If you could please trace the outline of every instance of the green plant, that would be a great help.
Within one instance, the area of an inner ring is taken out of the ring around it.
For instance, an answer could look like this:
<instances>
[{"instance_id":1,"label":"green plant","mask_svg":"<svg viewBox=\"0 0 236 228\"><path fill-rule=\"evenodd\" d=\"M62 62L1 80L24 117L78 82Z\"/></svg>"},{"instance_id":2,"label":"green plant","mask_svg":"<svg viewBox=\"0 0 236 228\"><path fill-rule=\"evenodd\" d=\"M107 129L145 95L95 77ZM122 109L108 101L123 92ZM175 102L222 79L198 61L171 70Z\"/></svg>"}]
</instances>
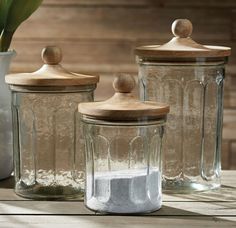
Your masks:
<instances>
[{"instance_id":1,"label":"green plant","mask_svg":"<svg viewBox=\"0 0 236 228\"><path fill-rule=\"evenodd\" d=\"M0 0L0 52L2 52L8 51L8 50L10 46L12 38L16 30L23 21L24 21L39 7L43 0Z\"/></svg>"}]
</instances>

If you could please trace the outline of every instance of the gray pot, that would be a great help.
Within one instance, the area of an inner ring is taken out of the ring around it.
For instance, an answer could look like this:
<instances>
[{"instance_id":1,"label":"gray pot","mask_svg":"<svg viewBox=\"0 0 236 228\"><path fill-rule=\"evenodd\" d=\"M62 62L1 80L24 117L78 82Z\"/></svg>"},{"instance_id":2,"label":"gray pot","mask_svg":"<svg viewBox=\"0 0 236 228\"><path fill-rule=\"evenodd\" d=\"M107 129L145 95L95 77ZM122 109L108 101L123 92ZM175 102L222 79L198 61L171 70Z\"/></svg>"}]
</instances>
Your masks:
<instances>
[{"instance_id":1,"label":"gray pot","mask_svg":"<svg viewBox=\"0 0 236 228\"><path fill-rule=\"evenodd\" d=\"M5 84L5 76L8 72L10 63L13 56L15 56L15 51L10 51L6 52L0 52L0 180L6 178L10 176L13 170L13 157L12 134L12 125L11 104L11 95L8 88L7 84Z\"/></svg>"}]
</instances>

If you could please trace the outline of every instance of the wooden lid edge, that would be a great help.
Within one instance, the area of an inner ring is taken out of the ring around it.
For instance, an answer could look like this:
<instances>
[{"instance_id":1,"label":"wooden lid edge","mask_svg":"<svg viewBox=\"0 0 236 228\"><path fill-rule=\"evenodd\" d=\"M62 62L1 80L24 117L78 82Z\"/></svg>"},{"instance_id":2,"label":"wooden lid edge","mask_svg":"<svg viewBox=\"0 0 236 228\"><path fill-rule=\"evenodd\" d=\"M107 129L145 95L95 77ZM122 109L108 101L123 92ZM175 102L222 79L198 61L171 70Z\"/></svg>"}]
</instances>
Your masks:
<instances>
[{"instance_id":1,"label":"wooden lid edge","mask_svg":"<svg viewBox=\"0 0 236 228\"><path fill-rule=\"evenodd\" d=\"M186 58L197 57L227 57L231 55L231 48L226 46L215 46L205 45L203 46L207 48L206 50L202 50L204 49L192 51L194 50L159 50L151 49L149 48L154 47L154 45L149 45L145 46L142 46L138 47L134 50L134 54L140 57L165 57L169 58L180 57ZM159 45L155 45L156 47L161 46ZM215 48L219 48L220 49L215 49ZM211 50L208 49L212 48Z\"/></svg>"},{"instance_id":2,"label":"wooden lid edge","mask_svg":"<svg viewBox=\"0 0 236 228\"><path fill-rule=\"evenodd\" d=\"M100 102L80 103L78 106L78 111L82 114L94 119L99 119L120 120L127 120L146 119L144 118L151 119L159 119L160 117L164 117L169 113L170 109L171 108L167 105L162 103L155 102L151 102L147 101L148 102L141 102L148 107L141 109L127 109L119 106L115 108L111 106L106 106L106 108L104 108L104 104L106 104L106 102ZM153 105L153 109L150 109L151 105Z\"/></svg>"},{"instance_id":3,"label":"wooden lid edge","mask_svg":"<svg viewBox=\"0 0 236 228\"><path fill-rule=\"evenodd\" d=\"M58 75L55 73L47 73L46 69L42 71L42 69L46 66L48 70L48 68L53 68L59 65L52 66L43 65L39 70L32 73L27 73L9 74L5 76L5 82L8 84L14 85L31 86L61 86L65 85L69 86L84 85L88 85L95 84L99 82L100 78L98 75L89 75L74 73L67 73L75 77L71 78L73 77L66 78L65 76Z\"/></svg>"}]
</instances>

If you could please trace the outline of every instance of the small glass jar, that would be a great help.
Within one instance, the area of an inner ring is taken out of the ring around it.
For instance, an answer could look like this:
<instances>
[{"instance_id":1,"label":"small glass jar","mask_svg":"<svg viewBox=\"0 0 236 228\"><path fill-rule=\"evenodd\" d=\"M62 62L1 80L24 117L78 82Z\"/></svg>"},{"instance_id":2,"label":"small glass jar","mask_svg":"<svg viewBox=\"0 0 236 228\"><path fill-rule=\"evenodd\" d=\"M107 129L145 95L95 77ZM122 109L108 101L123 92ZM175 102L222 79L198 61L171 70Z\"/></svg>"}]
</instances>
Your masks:
<instances>
[{"instance_id":1,"label":"small glass jar","mask_svg":"<svg viewBox=\"0 0 236 228\"><path fill-rule=\"evenodd\" d=\"M223 88L225 73L225 65L230 54L230 48L226 47L208 46L204 46L197 43L190 38L192 30L192 25L190 21L185 19L178 19L172 25L172 31L175 36L172 40L163 45L153 45L140 47L136 49L137 59L139 66L139 79L141 100L147 100L165 102L171 106L166 132L166 136L163 141L163 186L164 190L169 192L184 193L207 190L216 188L220 186L221 154L221 139L222 125L223 103Z\"/></svg>"},{"instance_id":2,"label":"small glass jar","mask_svg":"<svg viewBox=\"0 0 236 228\"><path fill-rule=\"evenodd\" d=\"M80 103L79 110L82 115L82 120L84 124L84 133L86 144L86 186L85 205L91 210L108 213L136 213L151 212L157 210L161 207L162 198L161 189L161 148L165 122L169 107L164 104L153 102L141 102L135 99L131 93L130 93L135 84L133 77L126 75L122 75L116 78L113 84L116 92L114 96L108 100L103 102L87 103Z\"/></svg>"},{"instance_id":3,"label":"small glass jar","mask_svg":"<svg viewBox=\"0 0 236 228\"><path fill-rule=\"evenodd\" d=\"M42 58L45 63L42 68L31 74L19 74L6 76L6 81L10 86L12 93L13 133L14 145L15 183L15 193L26 198L39 199L64 199L73 198L82 199L84 192L84 171L85 167L84 160L84 144L81 138L81 131L79 119L77 113L78 102L93 101L93 93L99 77L74 74L67 71L59 64L62 57L60 49L56 47L46 47L42 53Z\"/></svg>"}]
</instances>

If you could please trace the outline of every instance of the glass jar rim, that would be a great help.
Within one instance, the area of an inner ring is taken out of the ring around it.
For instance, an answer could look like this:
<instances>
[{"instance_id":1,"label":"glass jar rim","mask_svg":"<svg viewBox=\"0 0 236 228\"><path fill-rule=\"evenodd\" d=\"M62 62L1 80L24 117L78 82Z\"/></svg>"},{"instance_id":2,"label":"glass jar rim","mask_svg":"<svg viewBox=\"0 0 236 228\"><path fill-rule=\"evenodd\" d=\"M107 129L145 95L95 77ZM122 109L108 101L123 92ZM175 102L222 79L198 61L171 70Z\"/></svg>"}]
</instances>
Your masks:
<instances>
[{"instance_id":1,"label":"glass jar rim","mask_svg":"<svg viewBox=\"0 0 236 228\"><path fill-rule=\"evenodd\" d=\"M10 90L17 92L28 93L67 93L86 92L90 92L95 90L96 88L96 84L90 84L92 85L87 85L69 86L29 86L13 85L9 85Z\"/></svg>"},{"instance_id":2,"label":"glass jar rim","mask_svg":"<svg viewBox=\"0 0 236 228\"><path fill-rule=\"evenodd\" d=\"M136 120L129 120L123 121L125 120L120 120L114 121L116 120L111 120L95 119L85 115L80 114L82 115L81 118L84 123L88 124L99 125L118 126L142 126L157 125L161 125L165 124L167 118L166 117L161 117L157 119L149 119L144 117Z\"/></svg>"},{"instance_id":3,"label":"glass jar rim","mask_svg":"<svg viewBox=\"0 0 236 228\"><path fill-rule=\"evenodd\" d=\"M181 66L223 66L228 63L228 57L218 58L196 57L198 58L164 58L150 57L136 56L136 59L137 63L142 64L157 64L165 66L170 66L174 65Z\"/></svg>"}]
</instances>

